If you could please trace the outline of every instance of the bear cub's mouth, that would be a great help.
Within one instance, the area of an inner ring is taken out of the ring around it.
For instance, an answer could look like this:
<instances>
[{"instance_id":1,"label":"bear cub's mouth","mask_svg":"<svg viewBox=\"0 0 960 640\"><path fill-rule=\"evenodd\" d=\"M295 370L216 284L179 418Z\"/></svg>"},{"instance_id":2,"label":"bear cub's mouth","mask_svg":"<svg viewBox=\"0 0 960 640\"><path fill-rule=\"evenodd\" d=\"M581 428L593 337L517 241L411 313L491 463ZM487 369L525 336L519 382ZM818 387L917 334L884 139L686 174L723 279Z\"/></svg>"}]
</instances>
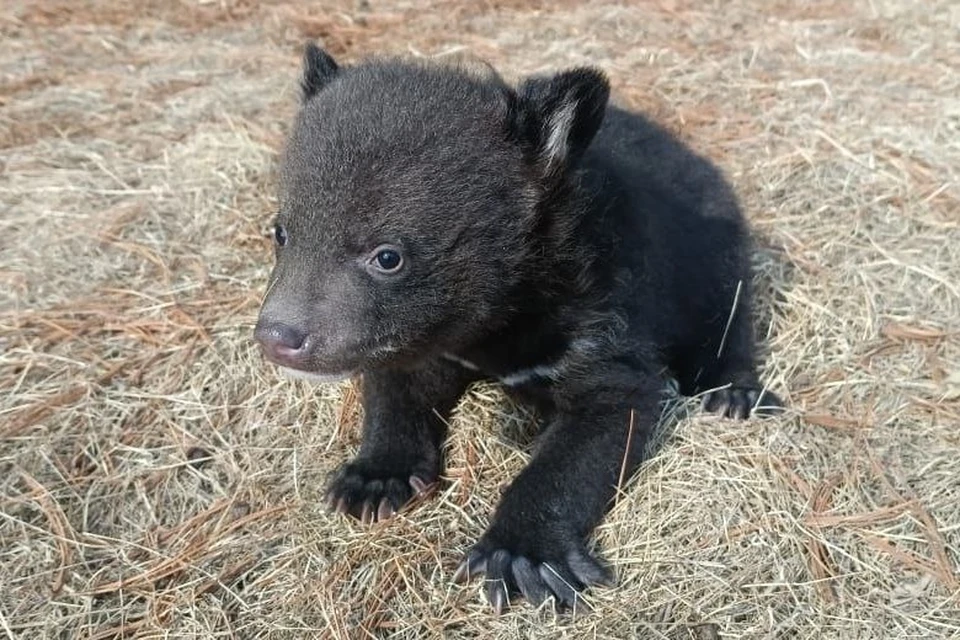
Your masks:
<instances>
[{"instance_id":1,"label":"bear cub's mouth","mask_svg":"<svg viewBox=\"0 0 960 640\"><path fill-rule=\"evenodd\" d=\"M318 334L304 331L282 323L262 321L255 326L254 337L264 357L288 377L319 383L337 383L356 376L364 369L374 364L382 364L395 358L400 350L388 340L374 345L360 345L353 343L346 348L329 351L319 348L324 341Z\"/></svg>"},{"instance_id":2,"label":"bear cub's mouth","mask_svg":"<svg viewBox=\"0 0 960 640\"><path fill-rule=\"evenodd\" d=\"M337 382L351 377L357 369L356 363L345 363L343 358L331 358L329 363L319 360L315 342L316 338L308 333L283 323L258 322L254 335L266 359L275 365L287 376L315 382Z\"/></svg>"},{"instance_id":3,"label":"bear cub's mouth","mask_svg":"<svg viewBox=\"0 0 960 640\"><path fill-rule=\"evenodd\" d=\"M346 380L354 376L354 371L349 371L338 373L323 373L301 369L297 369L282 365L278 365L279 372L290 378L303 380L315 383L334 383Z\"/></svg>"}]
</instances>

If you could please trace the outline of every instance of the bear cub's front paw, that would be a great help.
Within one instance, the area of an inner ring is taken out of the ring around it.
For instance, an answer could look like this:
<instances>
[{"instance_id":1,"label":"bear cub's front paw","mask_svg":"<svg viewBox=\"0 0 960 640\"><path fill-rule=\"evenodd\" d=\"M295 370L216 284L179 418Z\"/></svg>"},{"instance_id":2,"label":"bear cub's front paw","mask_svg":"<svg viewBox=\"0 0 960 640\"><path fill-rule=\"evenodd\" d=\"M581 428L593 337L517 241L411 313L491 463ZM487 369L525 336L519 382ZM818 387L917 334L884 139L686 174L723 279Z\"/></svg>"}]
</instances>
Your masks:
<instances>
[{"instance_id":1,"label":"bear cub's front paw","mask_svg":"<svg viewBox=\"0 0 960 640\"><path fill-rule=\"evenodd\" d=\"M584 543L572 532L559 531L541 532L534 527L507 532L490 529L467 554L454 574L453 580L458 583L465 583L474 575L485 574L485 590L488 601L498 615L508 607L511 595L520 594L536 607L549 598L553 596L557 609L570 608L575 611L590 608L582 598L581 591L591 585L613 586L614 582L611 572L600 564L586 549Z\"/></svg>"},{"instance_id":2,"label":"bear cub's front paw","mask_svg":"<svg viewBox=\"0 0 960 640\"><path fill-rule=\"evenodd\" d=\"M338 512L356 517L366 524L388 519L414 498L426 495L432 491L437 481L437 473L413 468L401 471L394 465L379 465L372 461L358 459L341 467L332 477L327 492L327 505Z\"/></svg>"}]
</instances>

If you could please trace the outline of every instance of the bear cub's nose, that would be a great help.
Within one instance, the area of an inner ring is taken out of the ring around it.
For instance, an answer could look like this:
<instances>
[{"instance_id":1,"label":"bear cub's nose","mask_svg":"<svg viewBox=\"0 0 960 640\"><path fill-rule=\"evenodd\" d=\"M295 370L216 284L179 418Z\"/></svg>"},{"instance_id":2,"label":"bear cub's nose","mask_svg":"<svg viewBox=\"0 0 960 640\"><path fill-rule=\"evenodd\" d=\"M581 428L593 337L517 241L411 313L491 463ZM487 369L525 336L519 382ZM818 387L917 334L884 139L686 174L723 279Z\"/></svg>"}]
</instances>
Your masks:
<instances>
[{"instance_id":1,"label":"bear cub's nose","mask_svg":"<svg viewBox=\"0 0 960 640\"><path fill-rule=\"evenodd\" d=\"M306 333L295 327L281 323L271 323L269 324L258 324L254 333L254 337L260 344L265 354L269 360L282 365L293 365L299 360L303 353L306 340Z\"/></svg>"}]
</instances>

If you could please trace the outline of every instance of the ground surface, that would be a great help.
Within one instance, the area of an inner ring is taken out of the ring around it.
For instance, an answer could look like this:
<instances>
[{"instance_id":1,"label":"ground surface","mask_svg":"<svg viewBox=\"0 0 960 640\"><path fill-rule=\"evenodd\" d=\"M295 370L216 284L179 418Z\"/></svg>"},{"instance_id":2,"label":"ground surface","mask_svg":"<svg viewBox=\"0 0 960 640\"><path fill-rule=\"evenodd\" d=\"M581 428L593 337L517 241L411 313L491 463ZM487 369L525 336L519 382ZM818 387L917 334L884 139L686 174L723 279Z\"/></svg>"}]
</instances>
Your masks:
<instances>
[{"instance_id":1,"label":"ground surface","mask_svg":"<svg viewBox=\"0 0 960 640\"><path fill-rule=\"evenodd\" d=\"M960 5L947 1L538 2L521 0L327 3L324 7L236 0L114 1L4 2L0 24L0 634L11 638L236 637L957 638L960 629ZM375 50L425 55L473 54L490 59L510 76L585 62L604 66L621 101L649 111L726 168L757 230L758 309L767 343L766 378L794 407L785 419L732 423L700 416L692 403L675 406L658 453L627 488L594 540L616 571L619 586L587 594L596 611L573 619L521 605L492 620L477 583L453 587L449 579L460 555L481 532L501 489L526 460L523 419L492 387L474 390L454 419L447 484L436 498L372 529L327 514L321 502L324 477L357 446L357 404L349 386L316 389L279 378L256 352L249 336L272 256L266 230L275 208L273 166L294 106L300 44L315 37L345 61Z\"/></svg>"}]
</instances>

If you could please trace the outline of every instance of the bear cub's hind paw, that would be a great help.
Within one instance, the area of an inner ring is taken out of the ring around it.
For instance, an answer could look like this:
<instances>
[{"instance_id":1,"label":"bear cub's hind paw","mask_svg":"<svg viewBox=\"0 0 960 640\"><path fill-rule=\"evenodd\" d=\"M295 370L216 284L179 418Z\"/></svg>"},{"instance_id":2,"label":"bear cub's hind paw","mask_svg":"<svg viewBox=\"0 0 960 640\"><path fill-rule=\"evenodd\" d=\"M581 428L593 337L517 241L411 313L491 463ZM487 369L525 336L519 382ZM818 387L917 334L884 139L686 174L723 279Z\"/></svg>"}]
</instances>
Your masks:
<instances>
[{"instance_id":1,"label":"bear cub's hind paw","mask_svg":"<svg viewBox=\"0 0 960 640\"><path fill-rule=\"evenodd\" d=\"M413 499L429 494L434 489L436 481L435 474L425 474L412 471L408 473L391 473L377 470L379 466L360 461L355 461L342 466L334 476L329 486L326 499L329 507L339 513L352 516L367 524L388 519Z\"/></svg>"},{"instance_id":2,"label":"bear cub's hind paw","mask_svg":"<svg viewBox=\"0 0 960 640\"><path fill-rule=\"evenodd\" d=\"M724 417L738 419L745 419L751 416L763 416L775 414L783 409L783 403L774 393L754 387L744 387L731 385L709 391L702 395L701 406L703 410Z\"/></svg>"}]
</instances>

